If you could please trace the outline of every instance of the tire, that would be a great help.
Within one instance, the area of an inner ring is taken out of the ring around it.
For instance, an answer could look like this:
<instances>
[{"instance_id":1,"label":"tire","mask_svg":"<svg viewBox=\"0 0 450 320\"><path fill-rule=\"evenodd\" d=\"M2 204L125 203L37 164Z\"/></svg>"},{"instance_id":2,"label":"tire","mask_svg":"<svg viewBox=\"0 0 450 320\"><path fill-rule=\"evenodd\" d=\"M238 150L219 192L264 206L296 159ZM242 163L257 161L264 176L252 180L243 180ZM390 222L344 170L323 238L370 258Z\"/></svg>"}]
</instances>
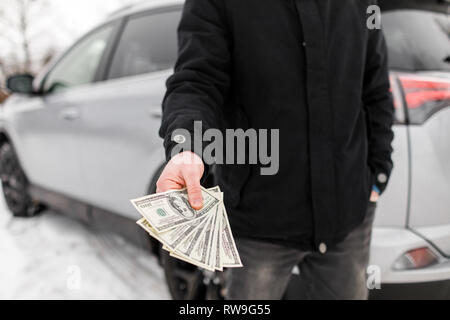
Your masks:
<instances>
[{"instance_id":1,"label":"tire","mask_svg":"<svg viewBox=\"0 0 450 320\"><path fill-rule=\"evenodd\" d=\"M171 257L168 252L161 248L160 253L161 261L164 269L165 277L172 299L177 300L204 300L206 288L203 283L203 274L201 270L192 265Z\"/></svg>"},{"instance_id":2,"label":"tire","mask_svg":"<svg viewBox=\"0 0 450 320\"><path fill-rule=\"evenodd\" d=\"M223 300L222 289L223 279L221 275L210 272L204 271L193 265L174 258L165 250L161 248L160 251L160 256L165 275L166 282L168 286L171 297L175 300Z\"/></svg>"},{"instance_id":3,"label":"tire","mask_svg":"<svg viewBox=\"0 0 450 320\"><path fill-rule=\"evenodd\" d=\"M0 148L0 177L5 201L10 211L12 212L13 216L20 217L31 217L37 213L37 205L34 204L29 193L29 183L21 167L18 159L10 143L4 143Z\"/></svg>"}]
</instances>

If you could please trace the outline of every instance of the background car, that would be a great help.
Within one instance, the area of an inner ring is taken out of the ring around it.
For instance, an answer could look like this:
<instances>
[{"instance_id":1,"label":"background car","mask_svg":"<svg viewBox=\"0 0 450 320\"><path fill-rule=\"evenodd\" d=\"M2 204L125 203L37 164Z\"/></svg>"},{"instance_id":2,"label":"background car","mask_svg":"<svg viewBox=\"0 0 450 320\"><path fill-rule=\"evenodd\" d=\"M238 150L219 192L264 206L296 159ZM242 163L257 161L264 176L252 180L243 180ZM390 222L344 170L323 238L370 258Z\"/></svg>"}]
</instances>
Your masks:
<instances>
[{"instance_id":1,"label":"background car","mask_svg":"<svg viewBox=\"0 0 450 320\"><path fill-rule=\"evenodd\" d=\"M102 24L83 37L35 78L29 75L17 75L8 79L8 88L13 94L0 109L0 173L5 199L12 213L17 216L32 216L45 205L102 228L116 232L160 255L171 295L178 299L221 298L224 279L221 274L208 273L169 257L134 222L140 217L127 199L155 192L155 185L164 163L164 153L158 131L161 119L161 103L165 90L165 81L171 73L177 53L176 29L180 18L183 0L134 4L114 14ZM450 41L450 24L446 3L437 1L379 1L384 12L383 20L390 56L392 90L395 100L397 121L395 126L394 155L395 166L389 187L379 202L372 243L371 264L381 283L381 290L371 290L371 298L450 298L450 107ZM294 275L285 298L302 298L300 277ZM207 184L213 184L214 174Z\"/></svg>"}]
</instances>

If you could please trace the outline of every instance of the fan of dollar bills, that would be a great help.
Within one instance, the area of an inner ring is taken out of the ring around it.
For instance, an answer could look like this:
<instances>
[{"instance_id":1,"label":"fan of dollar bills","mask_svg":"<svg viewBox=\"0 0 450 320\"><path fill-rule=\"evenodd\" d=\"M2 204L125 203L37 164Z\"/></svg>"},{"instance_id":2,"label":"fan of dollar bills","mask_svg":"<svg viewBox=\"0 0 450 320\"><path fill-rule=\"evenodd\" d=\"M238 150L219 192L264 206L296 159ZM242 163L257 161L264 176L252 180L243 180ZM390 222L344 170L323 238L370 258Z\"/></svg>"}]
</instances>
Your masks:
<instances>
[{"instance_id":1,"label":"fan of dollar bills","mask_svg":"<svg viewBox=\"0 0 450 320\"><path fill-rule=\"evenodd\" d=\"M153 237L163 244L163 249L169 251L171 256L211 271L223 271L223 268L243 267L236 247L223 201L223 194L218 187L208 189L202 188L204 205L202 209L198 210L193 209L189 204L187 190L176 190L147 196L131 200L133 205L143 217L136 222Z\"/></svg>"}]
</instances>

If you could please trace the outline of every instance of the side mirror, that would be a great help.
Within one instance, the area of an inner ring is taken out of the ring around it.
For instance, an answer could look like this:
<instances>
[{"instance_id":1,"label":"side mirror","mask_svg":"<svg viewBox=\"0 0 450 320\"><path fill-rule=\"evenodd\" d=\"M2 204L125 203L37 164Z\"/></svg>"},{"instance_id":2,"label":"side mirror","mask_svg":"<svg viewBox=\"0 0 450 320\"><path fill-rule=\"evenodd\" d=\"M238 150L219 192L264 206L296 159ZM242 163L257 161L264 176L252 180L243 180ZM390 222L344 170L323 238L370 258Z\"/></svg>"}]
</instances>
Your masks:
<instances>
[{"instance_id":1,"label":"side mirror","mask_svg":"<svg viewBox=\"0 0 450 320\"><path fill-rule=\"evenodd\" d=\"M34 92L33 88L33 84L34 76L33 76L29 74L20 74L18 75L14 75L8 78L7 81L7 89L13 93L30 94Z\"/></svg>"}]
</instances>

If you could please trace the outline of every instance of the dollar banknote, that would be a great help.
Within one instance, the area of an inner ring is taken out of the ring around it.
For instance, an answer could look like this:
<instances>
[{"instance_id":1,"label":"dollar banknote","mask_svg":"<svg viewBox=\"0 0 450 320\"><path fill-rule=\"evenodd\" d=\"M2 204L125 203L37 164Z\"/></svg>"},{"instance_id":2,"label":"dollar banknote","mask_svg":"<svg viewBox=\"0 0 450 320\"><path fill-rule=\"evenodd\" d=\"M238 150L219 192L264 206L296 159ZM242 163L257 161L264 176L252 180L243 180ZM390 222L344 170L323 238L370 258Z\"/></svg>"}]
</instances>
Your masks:
<instances>
[{"instance_id":1,"label":"dollar banknote","mask_svg":"<svg viewBox=\"0 0 450 320\"><path fill-rule=\"evenodd\" d=\"M158 233L170 230L182 225L203 217L217 206L221 201L212 194L203 188L202 189L202 193L204 205L200 210L193 209L190 205L188 199L187 189L170 191L163 193L156 194L136 199L130 201L137 210L151 225Z\"/></svg>"},{"instance_id":2,"label":"dollar banknote","mask_svg":"<svg viewBox=\"0 0 450 320\"><path fill-rule=\"evenodd\" d=\"M210 216L205 222L201 224L197 230L180 245L181 246L171 253L171 256L178 258L182 258L184 261L189 262L195 265L208 270L214 271L214 266L209 265L207 260L209 256L210 246L210 241L212 233L214 227L212 223L213 217L214 216Z\"/></svg>"},{"instance_id":3,"label":"dollar banknote","mask_svg":"<svg viewBox=\"0 0 450 320\"><path fill-rule=\"evenodd\" d=\"M222 271L226 268L243 267L234 239L223 200L223 194L218 186L210 189L202 189L204 204L203 208L195 211L189 204L186 190L176 190L135 199L130 201L143 217L136 222L140 226L163 245L163 249L169 252L171 256L204 269L212 271Z\"/></svg>"},{"instance_id":4,"label":"dollar banknote","mask_svg":"<svg viewBox=\"0 0 450 320\"><path fill-rule=\"evenodd\" d=\"M222 209L221 214L221 229L220 233L221 241L220 249L221 261L221 266L231 268L238 267L242 267L241 259L240 258L232 233L227 214L224 206L221 206Z\"/></svg>"},{"instance_id":5,"label":"dollar banknote","mask_svg":"<svg viewBox=\"0 0 450 320\"><path fill-rule=\"evenodd\" d=\"M187 224L182 225L174 229L162 233L158 233L145 218L142 218L136 222L140 226L145 230L153 237L163 244L168 250L174 251L177 246L188 236L195 230L197 226L206 218L204 217L193 221Z\"/></svg>"}]
</instances>

